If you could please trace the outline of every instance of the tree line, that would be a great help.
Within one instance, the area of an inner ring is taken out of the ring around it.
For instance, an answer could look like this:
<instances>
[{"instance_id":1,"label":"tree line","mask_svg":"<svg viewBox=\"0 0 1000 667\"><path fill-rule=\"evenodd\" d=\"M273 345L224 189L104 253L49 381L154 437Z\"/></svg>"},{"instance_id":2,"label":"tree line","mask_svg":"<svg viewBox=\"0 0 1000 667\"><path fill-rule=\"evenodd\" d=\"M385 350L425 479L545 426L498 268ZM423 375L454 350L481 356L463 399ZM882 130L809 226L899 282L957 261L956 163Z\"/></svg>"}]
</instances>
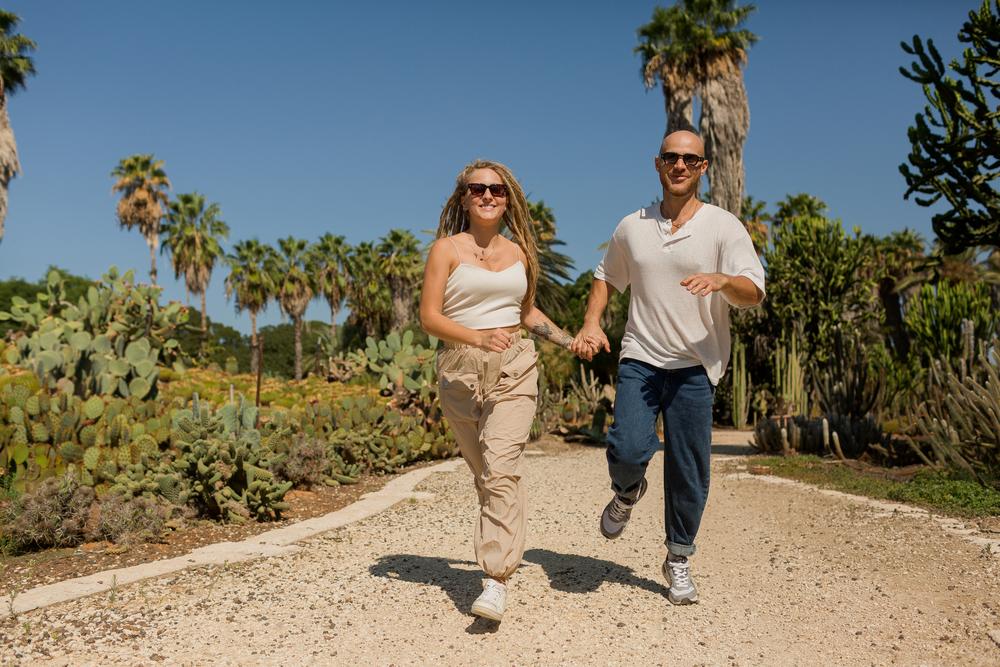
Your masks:
<instances>
[{"instance_id":1,"label":"tree line","mask_svg":"<svg viewBox=\"0 0 1000 667\"><path fill-rule=\"evenodd\" d=\"M237 311L248 313L251 325L251 370L256 373L258 345L257 318L273 301L295 326L295 379L302 378L302 326L307 307L316 297L325 301L330 311L329 342L337 341L337 319L342 307L349 309L348 325L363 339L369 336L378 338L393 330L402 331L412 326L424 264L424 247L410 230L394 228L378 240L349 245L344 236L326 233L313 242L291 236L277 240L276 248L255 238L237 241L228 252L223 248L231 227L223 220L220 206L199 193L181 193L172 198L163 162L149 153L124 157L111 173L116 180L112 189L120 194L116 213L121 228L138 231L145 239L150 251L150 280L157 283L157 249L168 255L175 277L182 281L188 294L201 298L200 320L203 339L207 339L208 318L205 295L213 273L219 265L228 268L225 284L227 297L233 300ZM554 214L540 201L531 204L541 269L540 302L557 312L562 302L557 293L562 282L568 280L572 261L556 249L563 243L556 238Z\"/></svg>"}]
</instances>

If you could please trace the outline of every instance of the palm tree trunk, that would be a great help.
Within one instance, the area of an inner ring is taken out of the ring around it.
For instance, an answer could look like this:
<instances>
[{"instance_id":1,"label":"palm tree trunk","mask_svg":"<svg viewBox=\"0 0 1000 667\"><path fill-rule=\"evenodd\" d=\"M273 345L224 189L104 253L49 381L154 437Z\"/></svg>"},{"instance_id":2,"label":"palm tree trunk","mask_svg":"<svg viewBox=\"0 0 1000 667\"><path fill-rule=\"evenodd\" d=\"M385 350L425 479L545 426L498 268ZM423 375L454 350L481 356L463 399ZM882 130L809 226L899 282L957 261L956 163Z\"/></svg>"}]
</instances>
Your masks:
<instances>
[{"instance_id":1,"label":"palm tree trunk","mask_svg":"<svg viewBox=\"0 0 1000 667\"><path fill-rule=\"evenodd\" d=\"M156 253L159 243L159 239L158 235L150 235L146 240L149 247L151 264L150 273L150 279L153 286L157 285Z\"/></svg>"},{"instance_id":2,"label":"palm tree trunk","mask_svg":"<svg viewBox=\"0 0 1000 667\"><path fill-rule=\"evenodd\" d=\"M255 312L251 311L250 313L251 321L251 357L250 366L252 375L256 376L258 364L258 344L259 344L257 332L257 316Z\"/></svg>"},{"instance_id":3,"label":"palm tree trunk","mask_svg":"<svg viewBox=\"0 0 1000 667\"><path fill-rule=\"evenodd\" d=\"M302 342L301 338L302 328L302 318L297 316L294 320L294 349L295 357L294 366L295 380L302 380Z\"/></svg>"},{"instance_id":4,"label":"palm tree trunk","mask_svg":"<svg viewBox=\"0 0 1000 667\"><path fill-rule=\"evenodd\" d=\"M663 91L665 102L665 109L667 117L667 124L664 136L680 130L695 131L693 120L693 91L674 89L669 89L663 85Z\"/></svg>"},{"instance_id":5,"label":"palm tree trunk","mask_svg":"<svg viewBox=\"0 0 1000 667\"><path fill-rule=\"evenodd\" d=\"M207 317L206 290L203 290L200 295L201 301L201 323L202 345L203 351L207 342Z\"/></svg>"},{"instance_id":6,"label":"palm tree trunk","mask_svg":"<svg viewBox=\"0 0 1000 667\"><path fill-rule=\"evenodd\" d=\"M4 234L4 224L7 212L8 200L8 184L16 175L20 171L20 167L15 139L9 120L7 108L7 99L3 87L2 81L0 81L0 241Z\"/></svg>"},{"instance_id":7,"label":"palm tree trunk","mask_svg":"<svg viewBox=\"0 0 1000 667\"><path fill-rule=\"evenodd\" d=\"M749 126L749 108L741 70L735 67L732 74L717 77L704 82L702 86L702 110L700 122L701 135L705 143L706 155L709 161L708 174L712 203L736 215L740 215L744 189L745 175L743 160L743 149Z\"/></svg>"},{"instance_id":8,"label":"palm tree trunk","mask_svg":"<svg viewBox=\"0 0 1000 667\"><path fill-rule=\"evenodd\" d=\"M391 330L403 331L409 324L412 311L410 305L412 300L409 293L402 284L403 280L397 279L390 282L391 297L392 303L392 319Z\"/></svg>"},{"instance_id":9,"label":"palm tree trunk","mask_svg":"<svg viewBox=\"0 0 1000 667\"><path fill-rule=\"evenodd\" d=\"M330 304L330 311L331 316L330 327L330 334L331 350L335 345L339 350L339 345L337 344L336 333L336 317L339 309Z\"/></svg>"}]
</instances>

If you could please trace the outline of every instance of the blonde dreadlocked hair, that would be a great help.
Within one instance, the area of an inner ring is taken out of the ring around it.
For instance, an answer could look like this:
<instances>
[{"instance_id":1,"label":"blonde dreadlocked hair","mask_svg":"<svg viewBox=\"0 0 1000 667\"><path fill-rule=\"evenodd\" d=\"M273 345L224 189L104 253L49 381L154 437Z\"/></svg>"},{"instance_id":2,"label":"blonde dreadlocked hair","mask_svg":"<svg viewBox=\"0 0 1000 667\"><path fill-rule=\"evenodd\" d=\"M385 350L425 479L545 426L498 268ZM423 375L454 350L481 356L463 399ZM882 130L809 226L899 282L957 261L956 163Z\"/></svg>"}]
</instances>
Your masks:
<instances>
[{"instance_id":1,"label":"blonde dreadlocked hair","mask_svg":"<svg viewBox=\"0 0 1000 667\"><path fill-rule=\"evenodd\" d=\"M476 160L465 167L457 176L455 189L444 206L437 231L437 238L443 238L468 230L470 224L468 213L462 205L462 200L467 190L468 179L476 169L491 169L498 175L506 186L508 193L506 205L502 220L513 240L521 249L527 259L526 273L528 285L523 304L523 309L529 309L534 305L539 269L535 239L532 229L532 222L526 198L520 185L510 170L501 163L485 160Z\"/></svg>"}]
</instances>

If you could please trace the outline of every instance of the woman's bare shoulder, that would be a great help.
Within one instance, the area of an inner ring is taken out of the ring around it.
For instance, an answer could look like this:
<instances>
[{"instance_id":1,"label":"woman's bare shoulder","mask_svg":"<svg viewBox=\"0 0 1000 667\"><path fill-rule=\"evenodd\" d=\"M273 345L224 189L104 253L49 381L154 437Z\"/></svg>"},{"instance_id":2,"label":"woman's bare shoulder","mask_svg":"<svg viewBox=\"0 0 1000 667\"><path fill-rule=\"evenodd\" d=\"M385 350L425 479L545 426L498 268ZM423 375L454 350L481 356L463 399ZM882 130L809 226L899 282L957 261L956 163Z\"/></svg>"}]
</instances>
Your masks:
<instances>
[{"instance_id":1,"label":"woman's bare shoulder","mask_svg":"<svg viewBox=\"0 0 1000 667\"><path fill-rule=\"evenodd\" d=\"M455 237L451 236L443 236L431 244L430 250L427 254L427 264L431 266L438 266L445 269L449 272L461 263L458 254L458 247L455 242Z\"/></svg>"},{"instance_id":2,"label":"woman's bare shoulder","mask_svg":"<svg viewBox=\"0 0 1000 667\"><path fill-rule=\"evenodd\" d=\"M518 245L515 241L505 238L504 239L508 248L514 252L517 260L521 261L522 263L526 263L527 261L526 255L520 245Z\"/></svg>"}]
</instances>

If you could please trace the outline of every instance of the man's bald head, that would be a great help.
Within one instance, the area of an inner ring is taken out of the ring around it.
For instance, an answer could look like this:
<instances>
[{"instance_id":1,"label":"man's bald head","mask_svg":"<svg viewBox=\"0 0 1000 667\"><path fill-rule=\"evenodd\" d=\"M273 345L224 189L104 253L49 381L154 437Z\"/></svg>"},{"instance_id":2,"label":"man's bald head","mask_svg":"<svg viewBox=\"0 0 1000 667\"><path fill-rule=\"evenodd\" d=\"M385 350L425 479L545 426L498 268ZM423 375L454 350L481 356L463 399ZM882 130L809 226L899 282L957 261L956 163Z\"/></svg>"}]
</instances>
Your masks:
<instances>
[{"instance_id":1,"label":"man's bald head","mask_svg":"<svg viewBox=\"0 0 1000 667\"><path fill-rule=\"evenodd\" d=\"M653 161L663 188L665 198L669 196L682 198L696 195L701 176L707 172L708 162L705 158L705 148L702 139L694 132L683 130L668 134L663 140L660 152Z\"/></svg>"},{"instance_id":2,"label":"man's bald head","mask_svg":"<svg viewBox=\"0 0 1000 667\"><path fill-rule=\"evenodd\" d=\"M705 156L705 150L704 143L700 136L693 132L686 130L680 130L669 134L663 139L660 152L673 152L682 154L687 153L693 153L701 156Z\"/></svg>"}]
</instances>

